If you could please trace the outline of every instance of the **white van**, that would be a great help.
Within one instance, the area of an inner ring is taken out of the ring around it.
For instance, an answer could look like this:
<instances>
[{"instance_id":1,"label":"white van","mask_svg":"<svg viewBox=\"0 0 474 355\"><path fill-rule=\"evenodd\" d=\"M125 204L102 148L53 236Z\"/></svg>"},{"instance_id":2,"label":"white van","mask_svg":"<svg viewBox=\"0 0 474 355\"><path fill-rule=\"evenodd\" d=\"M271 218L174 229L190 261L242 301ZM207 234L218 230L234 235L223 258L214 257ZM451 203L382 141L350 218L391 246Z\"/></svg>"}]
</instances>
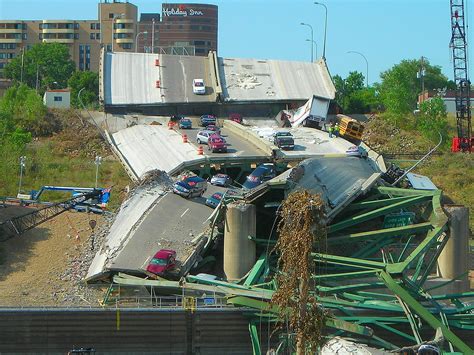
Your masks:
<instances>
[{"instance_id":1,"label":"white van","mask_svg":"<svg viewBox=\"0 0 474 355\"><path fill-rule=\"evenodd\" d=\"M205 86L204 81L203 79L193 79L193 93L196 94L205 94L206 90Z\"/></svg>"}]
</instances>

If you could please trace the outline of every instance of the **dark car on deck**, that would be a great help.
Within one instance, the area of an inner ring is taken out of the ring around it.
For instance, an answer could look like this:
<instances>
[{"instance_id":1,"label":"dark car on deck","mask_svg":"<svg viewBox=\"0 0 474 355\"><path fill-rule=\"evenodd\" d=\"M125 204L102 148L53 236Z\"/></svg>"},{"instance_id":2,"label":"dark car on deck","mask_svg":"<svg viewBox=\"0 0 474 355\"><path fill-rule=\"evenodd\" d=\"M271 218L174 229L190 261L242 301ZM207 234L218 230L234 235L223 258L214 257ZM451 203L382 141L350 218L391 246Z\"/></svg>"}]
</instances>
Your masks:
<instances>
[{"instance_id":1,"label":"dark car on deck","mask_svg":"<svg viewBox=\"0 0 474 355\"><path fill-rule=\"evenodd\" d=\"M176 265L176 251L172 250L164 249L160 249L154 256L149 263L146 270L151 273L158 275L162 275L168 271L173 269Z\"/></svg>"},{"instance_id":2,"label":"dark car on deck","mask_svg":"<svg viewBox=\"0 0 474 355\"><path fill-rule=\"evenodd\" d=\"M274 144L278 147L285 150L293 150L294 148L294 141L293 137L291 133L282 131L283 132L279 132L275 133L274 138Z\"/></svg>"},{"instance_id":3,"label":"dark car on deck","mask_svg":"<svg viewBox=\"0 0 474 355\"><path fill-rule=\"evenodd\" d=\"M217 120L215 116L213 115L207 114L201 116L200 119L201 126L206 127L209 125L216 125Z\"/></svg>"},{"instance_id":4,"label":"dark car on deck","mask_svg":"<svg viewBox=\"0 0 474 355\"><path fill-rule=\"evenodd\" d=\"M202 196L207 189L207 181L197 176L189 177L181 181L176 182L173 186L173 192L186 198L189 198L197 196Z\"/></svg>"},{"instance_id":5,"label":"dark car on deck","mask_svg":"<svg viewBox=\"0 0 474 355\"><path fill-rule=\"evenodd\" d=\"M205 204L210 207L212 208L216 208L219 204L223 196L223 193L219 192L217 192L207 198Z\"/></svg>"},{"instance_id":6,"label":"dark car on deck","mask_svg":"<svg viewBox=\"0 0 474 355\"><path fill-rule=\"evenodd\" d=\"M250 189L254 188L258 186L264 182L270 180L276 176L276 172L275 167L273 163L265 163L259 165L247 178L243 185L244 189Z\"/></svg>"},{"instance_id":7,"label":"dark car on deck","mask_svg":"<svg viewBox=\"0 0 474 355\"><path fill-rule=\"evenodd\" d=\"M184 117L179 120L179 128L182 129L192 129L192 121L188 118L187 118Z\"/></svg>"}]
</instances>

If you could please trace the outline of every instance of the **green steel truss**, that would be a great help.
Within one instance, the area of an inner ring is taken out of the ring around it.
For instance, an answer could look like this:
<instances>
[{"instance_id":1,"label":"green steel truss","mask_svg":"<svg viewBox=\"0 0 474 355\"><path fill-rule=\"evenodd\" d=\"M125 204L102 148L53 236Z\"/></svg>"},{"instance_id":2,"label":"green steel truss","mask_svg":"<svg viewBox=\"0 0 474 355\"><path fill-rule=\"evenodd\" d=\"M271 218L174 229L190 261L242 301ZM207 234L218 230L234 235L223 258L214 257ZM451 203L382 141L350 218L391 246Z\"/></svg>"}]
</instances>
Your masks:
<instances>
[{"instance_id":1,"label":"green steel truss","mask_svg":"<svg viewBox=\"0 0 474 355\"><path fill-rule=\"evenodd\" d=\"M426 191L385 187L377 187L363 200L349 205L341 214L341 218L328 226L328 236L327 245L312 254L317 272L313 275L315 295L322 306L333 314L326 323L329 335L346 336L366 344L391 350L432 340L426 338L426 334L440 330L445 340L446 350L452 349L465 354L474 354L474 352L456 332L474 331L473 292L433 296L425 289L428 276L433 273L437 259L448 239L445 233L448 220L441 207L441 190ZM278 311L269 301L236 295L229 297L229 304L255 310L248 313L251 318L249 326L254 353L259 355L262 351L258 342L258 321L276 322ZM263 281L271 270L276 270L276 265L268 265L270 259L263 253L246 279L243 285L259 288L256 284ZM384 227L383 221L387 215L394 216L412 211L415 219L412 224ZM248 236L258 244L274 246L274 241L252 236ZM267 283L265 287L276 287L275 283Z\"/></svg>"}]
</instances>

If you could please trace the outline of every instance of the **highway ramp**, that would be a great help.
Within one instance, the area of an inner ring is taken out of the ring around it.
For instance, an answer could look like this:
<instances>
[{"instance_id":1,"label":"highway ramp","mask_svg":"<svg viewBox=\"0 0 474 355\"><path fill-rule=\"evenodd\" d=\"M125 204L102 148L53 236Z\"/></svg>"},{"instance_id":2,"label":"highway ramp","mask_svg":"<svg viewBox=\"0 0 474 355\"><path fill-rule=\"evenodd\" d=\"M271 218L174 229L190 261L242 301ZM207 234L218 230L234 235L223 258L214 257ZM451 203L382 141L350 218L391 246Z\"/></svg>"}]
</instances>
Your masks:
<instances>
[{"instance_id":1,"label":"highway ramp","mask_svg":"<svg viewBox=\"0 0 474 355\"><path fill-rule=\"evenodd\" d=\"M183 263L194 251L193 239L209 228L209 218L214 210L205 205L205 199L217 191L224 192L226 189L208 184L208 188L202 197L187 199L170 192L155 201L153 205L146 213L130 235L128 241L111 262L107 269L114 271L137 272L145 270L149 261L159 249L171 249L177 251L177 261Z\"/></svg>"}]
</instances>

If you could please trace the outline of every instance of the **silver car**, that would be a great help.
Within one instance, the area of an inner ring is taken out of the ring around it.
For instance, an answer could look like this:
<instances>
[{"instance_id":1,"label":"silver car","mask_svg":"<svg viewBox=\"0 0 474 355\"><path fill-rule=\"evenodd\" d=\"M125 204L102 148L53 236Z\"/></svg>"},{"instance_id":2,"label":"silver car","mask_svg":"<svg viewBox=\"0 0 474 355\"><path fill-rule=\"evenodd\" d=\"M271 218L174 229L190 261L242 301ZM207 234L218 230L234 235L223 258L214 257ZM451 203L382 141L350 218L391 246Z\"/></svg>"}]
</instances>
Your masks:
<instances>
[{"instance_id":1,"label":"silver car","mask_svg":"<svg viewBox=\"0 0 474 355\"><path fill-rule=\"evenodd\" d=\"M209 137L214 134L216 133L212 131L202 130L204 131L199 131L197 134L197 143L200 144L208 144Z\"/></svg>"},{"instance_id":2,"label":"silver car","mask_svg":"<svg viewBox=\"0 0 474 355\"><path fill-rule=\"evenodd\" d=\"M224 174L217 174L212 177L210 182L212 185L223 186L223 187L227 186L232 183L232 179L228 175Z\"/></svg>"}]
</instances>

